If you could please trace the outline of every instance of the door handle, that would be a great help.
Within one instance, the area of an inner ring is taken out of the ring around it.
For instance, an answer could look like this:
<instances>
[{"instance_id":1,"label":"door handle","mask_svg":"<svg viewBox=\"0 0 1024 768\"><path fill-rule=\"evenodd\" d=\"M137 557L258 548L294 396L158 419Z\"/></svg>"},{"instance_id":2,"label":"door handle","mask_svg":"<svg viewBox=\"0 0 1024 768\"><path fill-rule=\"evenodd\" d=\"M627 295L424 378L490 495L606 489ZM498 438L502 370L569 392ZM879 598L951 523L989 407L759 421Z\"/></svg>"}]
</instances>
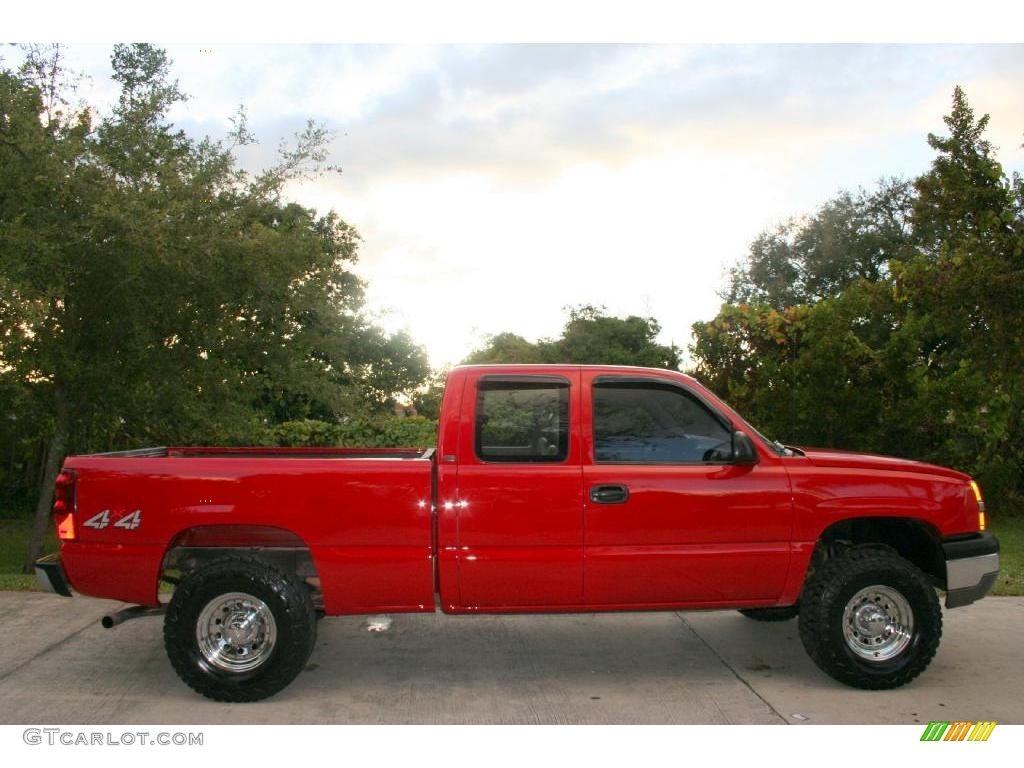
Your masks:
<instances>
[{"instance_id":1,"label":"door handle","mask_svg":"<svg viewBox=\"0 0 1024 768\"><path fill-rule=\"evenodd\" d=\"M599 504L619 504L628 501L629 493L627 487L623 485L597 485L592 487L589 492L589 497L592 502Z\"/></svg>"}]
</instances>

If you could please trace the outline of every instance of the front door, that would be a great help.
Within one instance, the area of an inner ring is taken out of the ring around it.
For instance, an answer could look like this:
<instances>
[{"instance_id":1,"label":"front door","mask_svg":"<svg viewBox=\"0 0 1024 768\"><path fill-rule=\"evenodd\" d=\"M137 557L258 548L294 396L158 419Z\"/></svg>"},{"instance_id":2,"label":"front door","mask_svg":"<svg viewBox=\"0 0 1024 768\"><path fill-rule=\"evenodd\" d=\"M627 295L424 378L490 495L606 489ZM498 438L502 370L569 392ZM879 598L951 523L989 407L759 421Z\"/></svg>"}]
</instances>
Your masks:
<instances>
[{"instance_id":1,"label":"front door","mask_svg":"<svg viewBox=\"0 0 1024 768\"><path fill-rule=\"evenodd\" d=\"M579 371L561 375L490 375L485 372L474 373L466 382L460 429L457 498L439 502L452 504L457 515L457 561L460 607L467 610L480 609L567 607L582 603L583 559L583 514L581 454L579 435Z\"/></svg>"},{"instance_id":2,"label":"front door","mask_svg":"<svg viewBox=\"0 0 1024 768\"><path fill-rule=\"evenodd\" d=\"M789 562L792 508L788 477L783 466L760 445L758 464L742 466L726 463L733 425L703 397L677 380L656 378L608 376L586 371L583 375L586 454L584 460L585 546L585 599L589 605L696 605L776 599L782 593Z\"/></svg>"}]
</instances>

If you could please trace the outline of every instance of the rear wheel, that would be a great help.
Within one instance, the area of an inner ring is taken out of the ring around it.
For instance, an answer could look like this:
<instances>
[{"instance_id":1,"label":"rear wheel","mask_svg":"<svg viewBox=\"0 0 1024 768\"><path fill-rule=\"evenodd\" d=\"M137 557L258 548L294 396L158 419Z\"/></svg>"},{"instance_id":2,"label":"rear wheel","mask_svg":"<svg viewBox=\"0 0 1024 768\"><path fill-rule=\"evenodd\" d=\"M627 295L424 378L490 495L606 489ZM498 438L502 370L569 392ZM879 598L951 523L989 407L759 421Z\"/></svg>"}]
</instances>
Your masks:
<instances>
[{"instance_id":1,"label":"rear wheel","mask_svg":"<svg viewBox=\"0 0 1024 768\"><path fill-rule=\"evenodd\" d=\"M293 575L284 573L253 557L232 557L213 562L190 575L176 588L165 617L164 636L167 653L173 667L184 682L203 695L219 701L254 701L269 697L289 684L302 670L315 644L316 632L316 615L307 587Z\"/></svg>"},{"instance_id":2,"label":"rear wheel","mask_svg":"<svg viewBox=\"0 0 1024 768\"><path fill-rule=\"evenodd\" d=\"M739 613L753 620L765 622L778 622L791 620L799 614L799 604L788 606L747 609L740 609Z\"/></svg>"},{"instance_id":3,"label":"rear wheel","mask_svg":"<svg viewBox=\"0 0 1024 768\"><path fill-rule=\"evenodd\" d=\"M799 631L805 649L818 667L835 679L853 687L872 689L896 688L910 682L926 668L935 654L941 637L942 615L935 591L925 574L914 565L888 550L872 548L851 550L827 561L809 577L801 600Z\"/></svg>"}]
</instances>

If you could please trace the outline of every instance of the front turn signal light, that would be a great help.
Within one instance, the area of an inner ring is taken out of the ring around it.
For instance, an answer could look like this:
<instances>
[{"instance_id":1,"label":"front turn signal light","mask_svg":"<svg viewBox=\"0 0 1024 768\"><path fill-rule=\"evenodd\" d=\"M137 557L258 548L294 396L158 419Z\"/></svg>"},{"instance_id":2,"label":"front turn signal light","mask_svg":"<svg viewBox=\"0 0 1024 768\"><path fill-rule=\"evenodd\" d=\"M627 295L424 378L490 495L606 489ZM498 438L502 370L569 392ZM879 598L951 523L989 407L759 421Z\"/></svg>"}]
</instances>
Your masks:
<instances>
[{"instance_id":1,"label":"front turn signal light","mask_svg":"<svg viewBox=\"0 0 1024 768\"><path fill-rule=\"evenodd\" d=\"M977 483L973 480L969 483L979 508L978 517L979 517L978 530L982 531L986 530L986 523L985 506L980 489Z\"/></svg>"}]
</instances>

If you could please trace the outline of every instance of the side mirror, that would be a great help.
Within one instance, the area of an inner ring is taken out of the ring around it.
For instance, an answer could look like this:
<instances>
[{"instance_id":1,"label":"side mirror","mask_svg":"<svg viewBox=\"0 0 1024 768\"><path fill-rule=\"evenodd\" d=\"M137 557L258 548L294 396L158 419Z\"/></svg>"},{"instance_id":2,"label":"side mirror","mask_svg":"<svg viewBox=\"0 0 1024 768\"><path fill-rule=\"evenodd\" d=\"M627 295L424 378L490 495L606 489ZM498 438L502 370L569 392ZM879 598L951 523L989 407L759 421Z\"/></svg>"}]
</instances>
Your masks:
<instances>
[{"instance_id":1,"label":"side mirror","mask_svg":"<svg viewBox=\"0 0 1024 768\"><path fill-rule=\"evenodd\" d=\"M741 465L750 465L758 463L759 457L756 449L750 437L745 433L741 431L735 431L732 435L732 450L731 463Z\"/></svg>"}]
</instances>

